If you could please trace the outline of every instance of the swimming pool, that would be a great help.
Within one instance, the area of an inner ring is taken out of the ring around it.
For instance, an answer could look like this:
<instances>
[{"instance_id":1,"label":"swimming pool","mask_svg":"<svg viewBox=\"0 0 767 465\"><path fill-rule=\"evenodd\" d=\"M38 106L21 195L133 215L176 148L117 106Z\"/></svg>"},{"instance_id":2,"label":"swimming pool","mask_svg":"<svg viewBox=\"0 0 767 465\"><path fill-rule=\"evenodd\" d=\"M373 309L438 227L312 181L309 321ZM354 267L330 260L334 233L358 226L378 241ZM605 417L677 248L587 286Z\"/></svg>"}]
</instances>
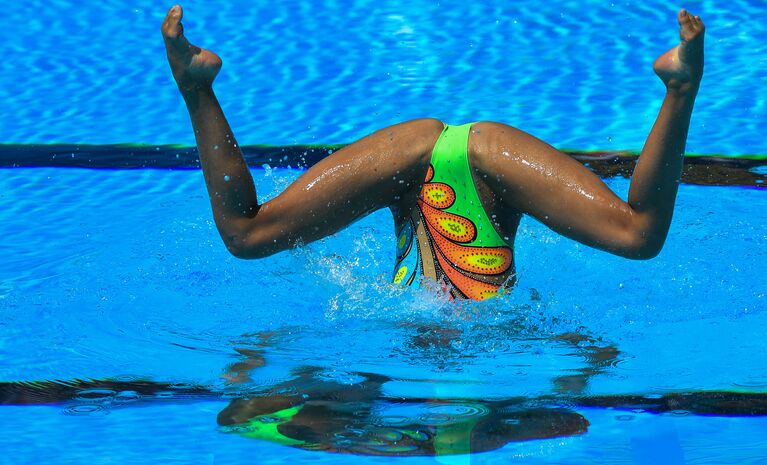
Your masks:
<instances>
[{"instance_id":1,"label":"swimming pool","mask_svg":"<svg viewBox=\"0 0 767 465\"><path fill-rule=\"evenodd\" d=\"M105 1L100 9L61 2L10 7L3 26L13 32L0 90L10 109L1 115L0 181L0 381L110 379L100 391L84 383L78 394L53 405L2 406L0 462L111 463L161 461L173 463L390 462L393 458L308 451L242 436L244 432L217 425L216 417L232 400L254 396L315 394L319 386L358 386L369 372L388 379L370 400L355 403L338 393L334 406L368 413L331 437L340 450L373 434L386 445L403 440L390 429L483 423L497 419L511 439L541 423L561 424L552 438L516 441L484 453L395 459L415 463L762 463L767 453L767 416L714 415L706 402L665 402L679 392L767 393L762 355L767 317L767 227L764 159L743 154L764 154L764 45L750 43L765 23L757 21L746 36L738 30L746 15L764 18L762 4L697 5L708 24L708 67L690 135L689 152L727 156L744 165L731 172L721 160L703 163L705 174L689 181L729 185L682 184L669 240L659 258L645 262L628 261L580 246L529 220L523 221L516 248L520 282L513 293L495 301L455 306L428 292L397 289L387 284L394 258L390 214L378 211L332 238L260 261L242 262L228 256L215 231L200 171L190 168L191 132L166 68L157 27L166 7ZM561 2L521 4L515 11L447 2L410 6L338 1L308 9L308 3L288 2L271 5L186 3L188 35L220 52L227 62L217 89L241 142L268 145L253 148L254 175L261 199L274 196L301 172L298 165L387 123L428 114L453 122L487 118L511 122L561 147L582 150L638 150L663 93L648 68L653 57L674 42L672 9L652 3L620 5ZM285 384L300 367L310 367L311 389ZM133 57L135 66L104 59L114 48ZM625 197L628 180L612 175L606 182ZM22 80L20 64L40 79ZM737 77L728 76L724 66L741 66ZM452 33L463 26L477 35ZM57 391L45 385L36 396ZM620 34L606 34L619 21ZM603 91L615 79L621 88Z\"/></svg>"}]
</instances>

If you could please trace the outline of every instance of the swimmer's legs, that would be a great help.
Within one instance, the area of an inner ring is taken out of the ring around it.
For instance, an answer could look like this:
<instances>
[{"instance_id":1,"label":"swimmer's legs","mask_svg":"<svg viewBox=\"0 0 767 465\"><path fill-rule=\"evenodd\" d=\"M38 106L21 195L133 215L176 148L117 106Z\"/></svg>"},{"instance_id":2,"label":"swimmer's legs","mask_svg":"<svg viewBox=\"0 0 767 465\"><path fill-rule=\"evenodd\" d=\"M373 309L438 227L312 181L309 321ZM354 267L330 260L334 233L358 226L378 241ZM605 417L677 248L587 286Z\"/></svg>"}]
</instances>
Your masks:
<instances>
[{"instance_id":1,"label":"swimmer's legs","mask_svg":"<svg viewBox=\"0 0 767 465\"><path fill-rule=\"evenodd\" d=\"M502 206L513 212L528 213L561 234L586 244L624 257L644 259L657 255L662 247L669 228L680 178L687 135L694 103L703 71L703 49L704 27L700 19L682 10L678 15L681 43L655 61L654 69L666 86L666 94L658 116L643 148L633 175L627 202L622 201L593 173L563 153L528 134L505 125L494 123L480 123L474 126L475 133L471 140L475 168L499 196Z\"/></svg>"},{"instance_id":2,"label":"swimmer's legs","mask_svg":"<svg viewBox=\"0 0 767 465\"><path fill-rule=\"evenodd\" d=\"M659 251L666 237L671 221L679 182L681 177L686 141L695 100L703 73L704 57L704 26L699 17L690 15L686 10L681 10L678 15L681 43L657 59L653 68L666 85L667 91L658 116L641 152L637 165L633 173L628 197L629 203L640 219L642 230L652 245Z\"/></svg>"},{"instance_id":3,"label":"swimmer's legs","mask_svg":"<svg viewBox=\"0 0 767 465\"><path fill-rule=\"evenodd\" d=\"M430 152L443 127L441 121L430 119L417 120L388 127L347 146L313 166L279 196L263 204L258 203L253 181L237 142L212 89L212 83L221 66L221 59L211 52L190 44L183 34L181 6L173 6L161 26L170 66L189 111L217 227L228 249L239 258L257 258L324 237L377 209L391 206L410 196L415 199L428 167Z\"/></svg>"},{"instance_id":4,"label":"swimmer's legs","mask_svg":"<svg viewBox=\"0 0 767 465\"><path fill-rule=\"evenodd\" d=\"M184 36L181 22L183 11L177 4L170 9L161 28L171 69L188 109L194 130L201 163L216 223L222 236L232 235L230 224L237 219L254 217L258 207L255 188L251 176L232 131L213 92L212 84L222 65L221 59L211 52L192 45Z\"/></svg>"}]
</instances>

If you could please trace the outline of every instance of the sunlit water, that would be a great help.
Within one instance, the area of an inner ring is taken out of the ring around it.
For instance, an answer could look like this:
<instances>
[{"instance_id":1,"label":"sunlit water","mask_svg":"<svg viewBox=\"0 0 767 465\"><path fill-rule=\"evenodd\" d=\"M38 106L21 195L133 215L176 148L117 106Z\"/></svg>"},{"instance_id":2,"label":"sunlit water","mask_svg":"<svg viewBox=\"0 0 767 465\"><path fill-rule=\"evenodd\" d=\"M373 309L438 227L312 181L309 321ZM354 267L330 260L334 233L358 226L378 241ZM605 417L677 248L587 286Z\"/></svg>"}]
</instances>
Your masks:
<instances>
[{"instance_id":1,"label":"sunlit water","mask_svg":"<svg viewBox=\"0 0 767 465\"><path fill-rule=\"evenodd\" d=\"M605 369L586 380L586 394L661 394L668 391L728 389L758 391L767 389L761 356L767 308L763 276L767 275L767 219L755 213L765 206L764 192L756 189L681 186L675 219L663 254L650 262L623 260L579 245L525 219L516 246L520 282L510 295L483 303L451 304L433 293L399 288L389 284L394 251L391 218L387 211L375 213L335 236L309 246L258 261L241 261L228 256L212 223L202 177L199 171L38 169L8 169L0 176L2 257L0 265L0 379L13 380L127 377L227 388L223 375L229 364L242 359L234 347L263 349L266 365L253 371L251 386L267 386L289 379L291 368L319 366L328 378L355 383L355 372L375 372L396 379L384 385L386 396L483 399L549 395L559 380L588 366L589 352L554 338L573 331L593 337L597 346L618 348L619 354ZM215 414L226 405L220 400L133 410L118 404L59 415L65 407L4 407L4 437L26 438L34 430L83 440L115 428L130 431L159 448L183 430L195 444L183 453L189 458L204 453L232 463L246 462L236 451L268 451L277 446L215 432ZM618 440L608 457L633 457L640 437L676 432L675 450L694 455L702 434L717 425L720 443L710 441L709 455L736 436L746 444L762 443L765 419L687 419L589 409L580 412L593 424L585 436L518 444L479 457L491 463L520 454L545 459L568 456L568 464L594 460L594 442ZM300 173L295 170L254 170L261 198L272 197ZM97 446L124 461L141 453L129 442L119 447L98 435ZM318 453L296 451L292 459L316 461ZM624 196L628 182L621 179L607 182ZM46 457L44 445L25 451L29 457ZM750 216L728 207L736 202L754 210ZM265 349L259 334L274 333ZM63 456L80 457L74 449L67 448Z\"/></svg>"},{"instance_id":2,"label":"sunlit water","mask_svg":"<svg viewBox=\"0 0 767 465\"><path fill-rule=\"evenodd\" d=\"M654 59L677 42L676 10L684 5L707 21L707 66L687 147L690 152L728 154L767 153L760 125L767 117L767 45L757 38L767 33L767 3L760 0L698 1L691 2L571 0L468 3L459 0L425 1L336 0L319 2L288 0L276 2L186 0L185 30L190 39L219 53L225 62L216 90L242 144L346 143L389 124L429 115L454 123L481 120L500 120L521 128L557 146L585 150L640 149L663 97L663 86L650 70ZM0 77L0 97L6 106L0 114L0 141L20 143L195 143L188 120L165 61L159 26L171 2L106 0L88 4L70 0L10 2L0 16L0 27L6 31Z\"/></svg>"},{"instance_id":3,"label":"sunlit water","mask_svg":"<svg viewBox=\"0 0 767 465\"><path fill-rule=\"evenodd\" d=\"M391 459L310 452L243 437L216 426L216 416L237 394L259 392L290 378L297 367L318 367L318 379L354 386L363 371L390 377L381 390L387 399L455 399L452 404L375 405L378 421L409 416L428 423L485 415L483 402L516 397L533 399L572 389L583 395L637 394L652 399L670 392L712 390L767 392L767 376L762 356L767 320L767 198L763 189L681 186L668 243L659 257L647 262L628 261L575 244L529 219L523 219L515 249L520 282L510 295L482 303L451 304L438 294L389 285L394 258L393 229L388 211L377 212L327 240L259 261L240 261L228 255L216 233L200 171L39 169L0 169L0 380L138 379L205 388L206 395L185 397L165 391L142 399L127 391L50 406L0 406L0 463L371 463L389 463ZM734 155L767 153L763 128L767 115L764 2L742 0L674 5L663 2L514 2L507 5L368 1L187 2L185 25L190 38L221 53L226 63L216 89L241 144L347 143L387 124L427 115L455 123L487 119L509 122L561 148L588 150L640 149L664 94L650 67L655 57L676 42L674 16L677 6L687 6L707 20L707 67L690 132L688 152ZM109 0L86 4L57 0L9 3L0 17L5 57L0 63L1 143L193 144L193 133L166 65L158 26L169 4ZM494 463L761 464L767 455L767 418L704 417L680 410L657 415L637 409L586 408L558 400L590 422L586 434L509 444L492 452L463 456L398 459L410 463ZM298 170L254 170L260 200L272 198L299 174ZM233 364L245 360L235 349L259 351L266 361L240 386L226 382ZM610 178L607 184L625 198L629 181ZM598 351L615 354L587 377ZM572 332L590 340L574 345L559 337Z\"/></svg>"}]
</instances>

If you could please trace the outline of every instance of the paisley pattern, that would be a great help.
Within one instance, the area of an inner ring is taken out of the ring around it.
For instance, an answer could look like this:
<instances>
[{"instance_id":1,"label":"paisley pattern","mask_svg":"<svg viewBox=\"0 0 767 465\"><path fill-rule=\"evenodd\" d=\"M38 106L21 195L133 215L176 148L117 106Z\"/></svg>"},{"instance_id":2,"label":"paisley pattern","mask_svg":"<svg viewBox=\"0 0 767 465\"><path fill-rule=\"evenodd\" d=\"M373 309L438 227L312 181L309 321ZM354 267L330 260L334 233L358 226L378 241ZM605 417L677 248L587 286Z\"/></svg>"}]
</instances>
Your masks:
<instances>
[{"instance_id":1,"label":"paisley pattern","mask_svg":"<svg viewBox=\"0 0 767 465\"><path fill-rule=\"evenodd\" d=\"M430 206L435 208L442 209L450 207L455 201L455 193L451 187L443 183L430 183L422 189L422 197L424 202Z\"/></svg>"},{"instance_id":2,"label":"paisley pattern","mask_svg":"<svg viewBox=\"0 0 767 465\"><path fill-rule=\"evenodd\" d=\"M476 235L476 227L470 220L464 217L433 208L424 201L420 199L418 201L419 208L431 227L439 231L441 235L453 241L461 243L468 243L475 239Z\"/></svg>"},{"instance_id":3,"label":"paisley pattern","mask_svg":"<svg viewBox=\"0 0 767 465\"><path fill-rule=\"evenodd\" d=\"M411 285L420 274L420 254L418 250L418 245L414 240L414 226L412 220L409 220L399 233L397 237L397 261L392 278L392 281L396 284Z\"/></svg>"},{"instance_id":4,"label":"paisley pattern","mask_svg":"<svg viewBox=\"0 0 767 465\"><path fill-rule=\"evenodd\" d=\"M429 229L430 235L436 250L444 257L456 266L464 271L486 275L494 275L503 273L509 269L512 261L512 257L511 250L507 247L468 247L451 241L432 227L428 216L426 219Z\"/></svg>"},{"instance_id":5,"label":"paisley pattern","mask_svg":"<svg viewBox=\"0 0 767 465\"><path fill-rule=\"evenodd\" d=\"M454 203L444 201L441 208L431 198L436 191L441 194L440 199L456 199L456 194L453 188L446 184L429 182L434 177L434 168L430 165L418 204L421 215L426 225L426 230L440 270L454 291L459 291L461 296L474 300L483 300L497 294L501 284L497 280L483 279L484 276L502 275L510 269L513 262L512 250L508 246L488 247L474 245L477 227L469 218L443 211Z\"/></svg>"},{"instance_id":6,"label":"paisley pattern","mask_svg":"<svg viewBox=\"0 0 767 465\"><path fill-rule=\"evenodd\" d=\"M475 186L468 158L468 139L472 123L459 126L445 126L432 151L432 157L417 203L406 223L398 234L397 262L392 279L397 283L420 285L421 277L434 279L448 289L452 297L482 300L495 296L513 277L513 251L498 233L483 207Z\"/></svg>"}]
</instances>

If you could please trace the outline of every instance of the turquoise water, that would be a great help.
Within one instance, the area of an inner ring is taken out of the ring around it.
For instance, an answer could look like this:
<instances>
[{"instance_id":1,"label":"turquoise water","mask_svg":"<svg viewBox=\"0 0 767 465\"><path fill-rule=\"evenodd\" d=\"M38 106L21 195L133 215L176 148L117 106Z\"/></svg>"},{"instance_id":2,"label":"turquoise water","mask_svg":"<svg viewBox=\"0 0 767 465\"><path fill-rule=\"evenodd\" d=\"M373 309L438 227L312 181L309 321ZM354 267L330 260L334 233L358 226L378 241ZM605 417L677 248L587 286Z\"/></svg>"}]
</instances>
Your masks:
<instances>
[{"instance_id":1,"label":"turquoise water","mask_svg":"<svg viewBox=\"0 0 767 465\"><path fill-rule=\"evenodd\" d=\"M199 171L39 169L3 169L0 237L4 237L0 314L0 380L24 380L92 378L139 379L204 386L210 394L191 398L173 393L91 401L70 400L53 406L3 407L2 443L11 454L0 460L54 460L58 463L165 460L175 463L250 463L255 452L267 463L382 461L375 458L302 451L222 432L214 419L230 400L291 379L291 371L302 366L321 366L324 378L358 383L357 371L373 372L393 378L381 390L386 399L457 398L475 401L549 396L570 379L578 390L554 402L566 406L570 395L662 395L672 392L711 390L762 392L767 389L761 356L766 320L764 281L767 245L765 217L730 208L735 203L764 208L763 190L682 185L674 224L664 253L650 262L632 262L589 249L561 237L533 221L524 220L516 246L520 283L511 295L494 301L456 306L426 292L399 289L386 283L394 259L389 213L377 212L337 235L307 247L258 261L237 261L219 244ZM642 411L578 407L573 410L591 422L586 434L510 444L496 451L475 455L400 460L435 463L498 463L525 458L525 463L680 463L759 463L765 446L765 418L698 416L683 409L656 415ZM221 377L231 364L245 359L234 348L258 350L267 362L243 385L230 385ZM619 353L594 374L584 375L594 354L584 344L575 347L555 338L570 331L592 336L595 347L616 348ZM262 197L274 196L299 173L295 170L254 171ZM609 185L624 196L629 183L613 178ZM264 346L262 334L275 333Z\"/></svg>"},{"instance_id":2,"label":"turquoise water","mask_svg":"<svg viewBox=\"0 0 767 465\"><path fill-rule=\"evenodd\" d=\"M331 238L259 261L240 261L228 255L215 230L200 170L0 168L0 381L109 380L98 393L76 385L54 402L54 386L33 390L26 402L48 405L0 405L0 463L254 463L494 463L758 464L767 456L767 423L759 399L767 390L763 356L767 309L767 197L755 180L751 187L682 185L666 248L652 261L629 261L581 246L526 218L515 242L519 284L510 295L483 303L451 304L436 294L388 285L395 256L390 213L378 211ZM226 63L217 91L241 143L273 145L346 143L384 125L413 117L432 116L454 123L483 119L504 120L561 147L583 150L639 149L658 109L663 90L649 69L653 58L674 43L674 6L659 3L568 2L489 4L338 1L322 3L188 2L185 26L190 38L221 53ZM40 154L47 149L24 144L97 144L88 157L103 157L101 166L136 166L131 151L98 144L193 144L191 129L165 63L158 26L168 4L109 1L86 5L58 0L8 5L0 23L8 35L0 80L0 142L0 159L24 166L25 149ZM348 413L372 412L345 423L331 441L340 448L360 423L381 426L400 420L424 428L502 418L516 402L538 413L516 424L523 433L552 415L589 424L578 432L552 427L556 437L510 442L488 452L437 457L376 457L301 450L245 437L217 424L217 415L236 399L303 394L314 397L326 386L336 386L325 400ZM760 2L689 4L707 20L707 70L690 133L689 151L733 156L764 153L765 89L764 31L767 8ZM648 405L673 393L753 393L746 415L718 405L715 413L694 402L660 410ZM297 170L258 166L253 172L261 201L273 197L301 173ZM368 372L389 379L364 402L349 402L343 393L362 383ZM629 181L616 176L605 181L625 199ZM296 383L296 371L316 367L309 384ZM8 402L7 385L0 383L0 403ZM248 362L256 367L233 384ZM751 174L766 175L763 164L751 167ZM280 165L299 165L300 159L278 160ZM158 157L172 157L173 151L163 146Z\"/></svg>"},{"instance_id":3,"label":"turquoise water","mask_svg":"<svg viewBox=\"0 0 767 465\"><path fill-rule=\"evenodd\" d=\"M218 52L225 62L217 90L225 110L242 144L347 143L383 126L418 117L436 117L452 123L481 120L499 120L517 126L557 146L585 150L639 150L653 122L664 90L651 70L652 61L678 39L674 15L681 4L662 2L560 1L468 4L460 1L412 2L359 0L255 2L236 1L218 2L186 1L186 32L193 41ZM116 0L84 4L68 0L11 2L0 16L0 27L7 32L0 76L0 95L6 106L0 114L0 141L18 143L195 143L188 119L165 62L159 25L169 5L147 0L124 2ZM761 127L767 116L767 44L757 39L767 33L767 4L757 0L695 1L685 5L705 18L707 26L707 66L689 139L688 152L729 154L767 153Z\"/></svg>"}]
</instances>

